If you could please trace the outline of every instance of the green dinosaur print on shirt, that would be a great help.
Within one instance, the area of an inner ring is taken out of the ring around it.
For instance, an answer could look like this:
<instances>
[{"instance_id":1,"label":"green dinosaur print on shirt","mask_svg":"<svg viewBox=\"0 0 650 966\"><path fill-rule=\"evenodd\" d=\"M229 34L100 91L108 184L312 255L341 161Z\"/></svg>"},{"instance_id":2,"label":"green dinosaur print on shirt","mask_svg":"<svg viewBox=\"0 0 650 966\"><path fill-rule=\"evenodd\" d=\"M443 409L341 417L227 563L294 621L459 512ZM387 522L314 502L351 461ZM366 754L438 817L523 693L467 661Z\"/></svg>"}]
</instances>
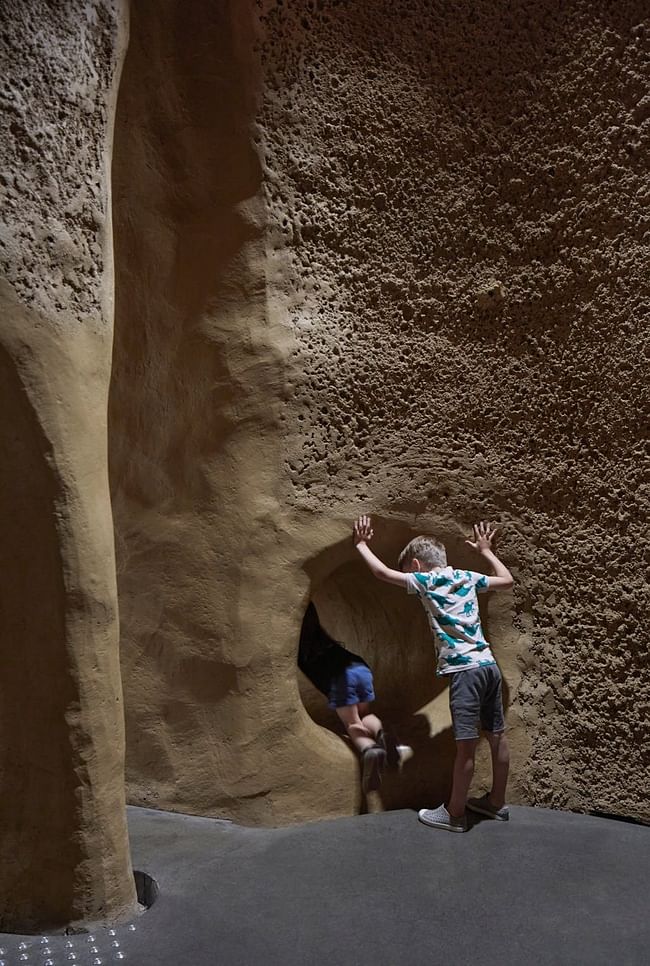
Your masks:
<instances>
[{"instance_id":1,"label":"green dinosaur print on shirt","mask_svg":"<svg viewBox=\"0 0 650 966\"><path fill-rule=\"evenodd\" d=\"M446 663L452 666L464 666L472 663L472 658L468 656L464 655L449 655L444 658Z\"/></svg>"},{"instance_id":2,"label":"green dinosaur print on shirt","mask_svg":"<svg viewBox=\"0 0 650 966\"><path fill-rule=\"evenodd\" d=\"M451 649L455 649L458 642L452 637L448 634L440 630L436 630L438 637Z\"/></svg>"},{"instance_id":3,"label":"green dinosaur print on shirt","mask_svg":"<svg viewBox=\"0 0 650 966\"><path fill-rule=\"evenodd\" d=\"M442 595L437 594L432 591L428 591L425 596L432 600L436 603L441 607L447 606L449 602L448 598Z\"/></svg>"},{"instance_id":4,"label":"green dinosaur print on shirt","mask_svg":"<svg viewBox=\"0 0 650 966\"><path fill-rule=\"evenodd\" d=\"M437 621L440 625L447 626L456 627L461 626L459 619L447 614L442 613L436 616Z\"/></svg>"},{"instance_id":5,"label":"green dinosaur print on shirt","mask_svg":"<svg viewBox=\"0 0 650 966\"><path fill-rule=\"evenodd\" d=\"M410 581L410 592L416 591L424 607L437 643L437 668L439 674L495 663L492 657L489 643L485 640L480 618L476 589L487 587L489 579L483 575L445 568L444 572L417 573L410 575L416 579Z\"/></svg>"}]
</instances>

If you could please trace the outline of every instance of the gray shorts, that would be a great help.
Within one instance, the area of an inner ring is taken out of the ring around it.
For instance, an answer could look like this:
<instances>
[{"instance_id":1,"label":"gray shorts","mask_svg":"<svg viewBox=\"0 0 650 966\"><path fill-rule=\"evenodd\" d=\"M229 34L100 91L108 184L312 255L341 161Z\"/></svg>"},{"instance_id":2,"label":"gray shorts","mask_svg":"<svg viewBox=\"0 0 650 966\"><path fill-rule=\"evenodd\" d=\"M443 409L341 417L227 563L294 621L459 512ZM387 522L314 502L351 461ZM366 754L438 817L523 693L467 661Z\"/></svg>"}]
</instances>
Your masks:
<instances>
[{"instance_id":1,"label":"gray shorts","mask_svg":"<svg viewBox=\"0 0 650 966\"><path fill-rule=\"evenodd\" d=\"M502 681L499 669L496 664L457 672L450 675L450 706L455 740L475 739L479 737L478 728L479 720L483 730L495 733L505 731L505 724L502 701Z\"/></svg>"}]
</instances>

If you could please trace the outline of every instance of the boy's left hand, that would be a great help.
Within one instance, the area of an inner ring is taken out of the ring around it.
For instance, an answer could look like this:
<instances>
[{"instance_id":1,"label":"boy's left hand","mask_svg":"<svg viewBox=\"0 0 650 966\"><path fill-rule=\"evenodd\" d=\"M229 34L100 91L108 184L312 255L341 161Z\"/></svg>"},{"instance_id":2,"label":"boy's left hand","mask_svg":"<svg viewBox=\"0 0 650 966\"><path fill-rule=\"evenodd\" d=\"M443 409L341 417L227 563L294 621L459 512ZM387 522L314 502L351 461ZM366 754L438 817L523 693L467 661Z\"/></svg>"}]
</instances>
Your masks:
<instances>
[{"instance_id":1,"label":"boy's left hand","mask_svg":"<svg viewBox=\"0 0 650 966\"><path fill-rule=\"evenodd\" d=\"M371 525L371 518L368 516L361 516L354 522L354 542L355 546L363 542L369 542L372 538L374 532Z\"/></svg>"},{"instance_id":2,"label":"boy's left hand","mask_svg":"<svg viewBox=\"0 0 650 966\"><path fill-rule=\"evenodd\" d=\"M497 532L496 528L487 522L481 521L480 523L473 526L475 541L469 540L465 541L469 546L481 553L493 550L493 545Z\"/></svg>"}]
</instances>

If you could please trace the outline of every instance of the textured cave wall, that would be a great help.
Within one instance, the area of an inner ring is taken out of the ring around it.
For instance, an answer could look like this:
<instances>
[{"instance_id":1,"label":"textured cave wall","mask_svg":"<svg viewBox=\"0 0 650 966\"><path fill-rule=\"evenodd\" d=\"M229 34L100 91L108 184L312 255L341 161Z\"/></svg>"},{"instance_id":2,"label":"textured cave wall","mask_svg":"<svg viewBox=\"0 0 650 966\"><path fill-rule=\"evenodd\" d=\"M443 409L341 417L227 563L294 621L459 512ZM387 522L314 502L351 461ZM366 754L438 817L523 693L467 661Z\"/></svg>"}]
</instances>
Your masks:
<instances>
[{"instance_id":1,"label":"textured cave wall","mask_svg":"<svg viewBox=\"0 0 650 966\"><path fill-rule=\"evenodd\" d=\"M519 801L647 815L647 639L642 636L641 460L642 308L649 288L643 261L647 246L647 38L642 3L480 2L265 0L214 5L168 1L136 5L118 109L114 166L117 302L110 441L127 711L127 777L131 801L269 824L347 812L360 806L355 762L327 709L294 667L301 617L311 596L329 630L368 658L375 669L380 710L415 749L401 782L390 779L373 807L434 804L446 792L452 751L446 693L433 678L433 653L417 603L369 579L350 547L350 519L362 510L378 516L377 550L389 561L413 533L432 528L447 540L453 564L480 566L462 541L472 521L485 516L503 523L502 554L517 576L515 594L490 595L483 612L504 675L514 756L511 797Z\"/></svg>"},{"instance_id":2,"label":"textured cave wall","mask_svg":"<svg viewBox=\"0 0 650 966\"><path fill-rule=\"evenodd\" d=\"M543 2L269 2L263 3L265 180L269 204L269 286L296 339L287 378L292 396L283 413L284 503L304 513L348 515L359 509L456 536L479 516L503 523L502 554L518 578L512 605L496 596L495 649L510 686L510 721L516 734L513 797L534 803L648 816L648 638L642 621L647 599L642 468L648 289L648 136L650 125L647 4L633 0L616 4ZM340 635L357 635L352 615ZM405 674L404 704L415 676ZM409 653L409 632L395 645Z\"/></svg>"},{"instance_id":3,"label":"textured cave wall","mask_svg":"<svg viewBox=\"0 0 650 966\"><path fill-rule=\"evenodd\" d=\"M111 479L116 530L127 731L127 781L130 800L145 805L233 817L245 822L271 824L311 815L348 813L356 804L355 764L339 740L313 724L299 699L295 661L299 627L308 592L308 579L299 566L312 550L279 506L281 403L284 397L285 331L274 322L266 297L262 175L254 125L259 83L252 4L152 0L134 5L118 106L113 171L116 248L116 328L109 424Z\"/></svg>"},{"instance_id":4,"label":"textured cave wall","mask_svg":"<svg viewBox=\"0 0 650 966\"><path fill-rule=\"evenodd\" d=\"M27 932L119 918L137 908L126 832L124 786L124 736L112 523L107 479L106 420L110 366L112 273L108 168L114 97L126 26L113 2L69 2L64 6L36 1L4 4L1 35L0 128L0 522L0 665L0 930Z\"/></svg>"}]
</instances>

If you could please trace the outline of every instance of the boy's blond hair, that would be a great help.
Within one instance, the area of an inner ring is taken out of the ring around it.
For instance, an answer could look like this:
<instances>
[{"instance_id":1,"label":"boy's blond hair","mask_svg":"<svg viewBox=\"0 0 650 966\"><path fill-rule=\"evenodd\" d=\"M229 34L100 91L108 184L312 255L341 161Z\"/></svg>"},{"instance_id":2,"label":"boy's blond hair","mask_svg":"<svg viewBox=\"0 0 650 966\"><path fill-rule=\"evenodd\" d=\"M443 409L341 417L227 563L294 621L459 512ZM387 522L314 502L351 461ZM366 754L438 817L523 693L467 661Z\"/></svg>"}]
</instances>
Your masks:
<instances>
[{"instance_id":1,"label":"boy's blond hair","mask_svg":"<svg viewBox=\"0 0 650 966\"><path fill-rule=\"evenodd\" d=\"M435 538L427 535L419 535L411 540L401 552L398 559L398 565L400 570L404 571L405 567L409 566L416 557L420 563L428 568L441 567L447 566L447 556L444 544Z\"/></svg>"}]
</instances>

